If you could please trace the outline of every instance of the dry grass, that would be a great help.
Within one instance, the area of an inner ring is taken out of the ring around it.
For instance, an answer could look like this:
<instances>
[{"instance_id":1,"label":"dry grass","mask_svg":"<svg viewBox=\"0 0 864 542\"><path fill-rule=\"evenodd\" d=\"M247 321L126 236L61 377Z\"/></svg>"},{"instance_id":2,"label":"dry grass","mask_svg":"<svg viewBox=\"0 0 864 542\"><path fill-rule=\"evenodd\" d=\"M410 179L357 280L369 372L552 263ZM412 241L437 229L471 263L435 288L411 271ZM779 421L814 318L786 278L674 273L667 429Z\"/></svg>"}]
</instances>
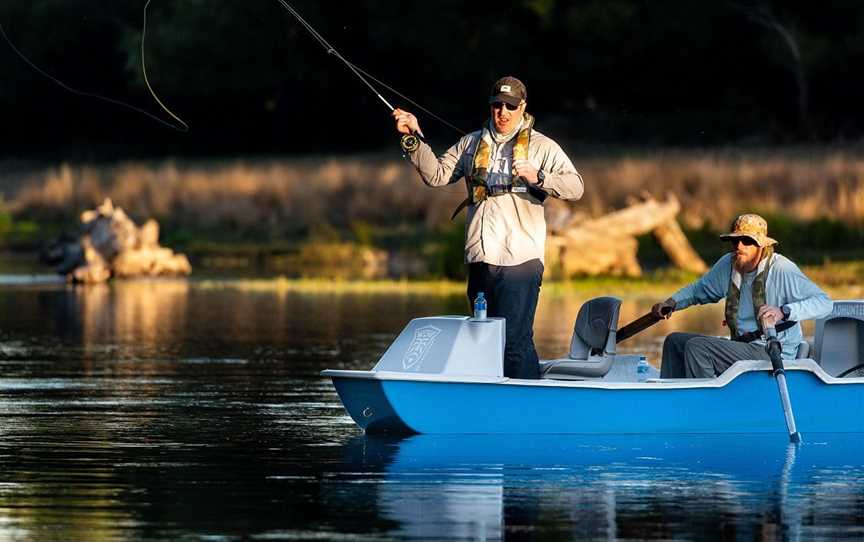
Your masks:
<instances>
[{"instance_id":1,"label":"dry grass","mask_svg":"<svg viewBox=\"0 0 864 542\"><path fill-rule=\"evenodd\" d=\"M296 292L327 295L338 294L353 294L374 295L387 294L443 296L464 295L465 283L445 280L431 281L382 280L335 280L313 279L291 279L281 276L271 279L215 280L196 281L195 286L204 289L234 289L246 292L260 292L265 293L278 292Z\"/></svg>"},{"instance_id":2,"label":"dry grass","mask_svg":"<svg viewBox=\"0 0 864 542\"><path fill-rule=\"evenodd\" d=\"M139 220L152 217L172 225L245 227L264 228L286 234L325 223L344 228L361 221L376 225L421 224L432 228L446 223L453 208L466 195L462 184L434 191L422 185L409 165L390 154L382 155L287 159L186 162L172 161L119 163L105 167L88 164L16 167L11 174L0 163L0 192L7 208L20 218L69 219L108 196ZM669 151L573 156L587 183L584 200L571 205L573 210L597 215L626 205L628 199L646 193L661 197L673 192L683 204L682 222L689 227L711 226L722 229L737 212L747 209L778 212L804 219L831 217L859 225L864 217L864 160L854 148L806 148L771 151Z\"/></svg>"},{"instance_id":3,"label":"dry grass","mask_svg":"<svg viewBox=\"0 0 864 542\"><path fill-rule=\"evenodd\" d=\"M689 227L697 228L707 224L716 228L726 227L731 219L742 210L772 211L805 220L827 217L839 219L851 224L864 222L864 159L855 149L804 148L773 151L742 151L660 152L609 158L586 158L579 163L588 184L584 201L592 216L623 206L628 198L646 192L658 197L671 192L681 201L683 209L680 219ZM592 184L602 190L589 190Z\"/></svg>"}]
</instances>

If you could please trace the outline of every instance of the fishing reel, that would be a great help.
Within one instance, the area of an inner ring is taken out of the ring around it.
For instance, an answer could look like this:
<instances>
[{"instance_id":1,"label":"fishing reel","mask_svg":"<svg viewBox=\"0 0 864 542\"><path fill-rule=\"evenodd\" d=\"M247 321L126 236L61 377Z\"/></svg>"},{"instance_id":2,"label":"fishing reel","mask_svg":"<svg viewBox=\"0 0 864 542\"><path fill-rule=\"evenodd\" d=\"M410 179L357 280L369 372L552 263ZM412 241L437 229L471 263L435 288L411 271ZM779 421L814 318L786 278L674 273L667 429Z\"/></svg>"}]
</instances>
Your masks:
<instances>
[{"instance_id":1,"label":"fishing reel","mask_svg":"<svg viewBox=\"0 0 864 542\"><path fill-rule=\"evenodd\" d=\"M403 150L408 153L416 151L420 145L420 139L416 135L410 134L406 134L401 137L400 144Z\"/></svg>"}]
</instances>

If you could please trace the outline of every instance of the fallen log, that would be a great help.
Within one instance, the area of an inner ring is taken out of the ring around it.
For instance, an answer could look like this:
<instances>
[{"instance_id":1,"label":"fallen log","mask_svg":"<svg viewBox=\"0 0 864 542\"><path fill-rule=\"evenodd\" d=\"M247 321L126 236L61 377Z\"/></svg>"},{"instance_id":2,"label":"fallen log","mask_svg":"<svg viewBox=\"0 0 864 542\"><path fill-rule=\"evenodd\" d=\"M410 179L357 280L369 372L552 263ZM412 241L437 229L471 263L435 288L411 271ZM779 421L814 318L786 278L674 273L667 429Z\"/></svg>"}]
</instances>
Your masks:
<instances>
[{"instance_id":1,"label":"fallen log","mask_svg":"<svg viewBox=\"0 0 864 542\"><path fill-rule=\"evenodd\" d=\"M675 266L688 271L702 273L708 268L689 243L676 220L681 205L671 194L666 201L659 202L649 197L626 208L593 218L580 218L569 220L558 216L555 222L564 226L550 226L550 232L547 238L546 263L553 278L568 278L579 275L641 276L642 270L637 258L638 244L636 236L652 232Z\"/></svg>"},{"instance_id":2,"label":"fallen log","mask_svg":"<svg viewBox=\"0 0 864 542\"><path fill-rule=\"evenodd\" d=\"M55 243L42 255L46 262L56 265L58 273L65 275L68 282L89 283L104 282L113 277L174 276L191 274L191 265L184 254L176 254L170 249L158 245L159 225L153 220L148 220L140 229L126 214L122 208L115 207L110 199L106 199L97 209L84 211L81 216L82 227L79 238Z\"/></svg>"}]
</instances>

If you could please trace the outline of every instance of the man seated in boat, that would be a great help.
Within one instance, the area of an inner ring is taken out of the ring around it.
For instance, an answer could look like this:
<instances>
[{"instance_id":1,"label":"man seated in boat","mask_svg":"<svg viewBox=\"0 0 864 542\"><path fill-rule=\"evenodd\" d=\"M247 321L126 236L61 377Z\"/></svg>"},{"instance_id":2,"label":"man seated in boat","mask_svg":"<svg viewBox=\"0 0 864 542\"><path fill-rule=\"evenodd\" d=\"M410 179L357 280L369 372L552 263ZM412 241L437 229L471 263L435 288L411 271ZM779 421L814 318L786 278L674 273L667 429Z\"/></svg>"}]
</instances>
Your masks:
<instances>
[{"instance_id":1,"label":"man seated in boat","mask_svg":"<svg viewBox=\"0 0 864 542\"><path fill-rule=\"evenodd\" d=\"M693 283L679 290L666 300L653 306L652 313L657 317L668 318L673 311L682 310L690 306L714 303L725 298L725 324L730 329L731 340L690 333L671 333L663 344L661 378L715 378L738 360L753 359L769 360L761 327L762 318L770 318L776 325L784 359L794 359L802 336L800 321L824 317L831 313L833 304L828 295L814 283L790 260L774 251L775 240L768 236L767 222L758 214L743 214L736 218L729 233L719 236L732 244L731 251L722 256L706 274Z\"/></svg>"}]
</instances>

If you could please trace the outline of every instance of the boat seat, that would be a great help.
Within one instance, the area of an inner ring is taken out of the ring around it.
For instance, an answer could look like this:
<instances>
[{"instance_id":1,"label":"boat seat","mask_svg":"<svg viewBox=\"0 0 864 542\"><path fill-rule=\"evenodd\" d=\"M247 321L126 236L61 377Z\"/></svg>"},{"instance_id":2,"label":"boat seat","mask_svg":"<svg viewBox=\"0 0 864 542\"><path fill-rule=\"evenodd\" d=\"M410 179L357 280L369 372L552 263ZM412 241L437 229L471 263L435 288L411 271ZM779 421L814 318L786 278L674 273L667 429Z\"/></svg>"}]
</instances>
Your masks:
<instances>
[{"instance_id":1,"label":"boat seat","mask_svg":"<svg viewBox=\"0 0 864 542\"><path fill-rule=\"evenodd\" d=\"M864 364L864 301L835 301L831 315L816 322L815 354L813 358L829 374L834 377L849 376L858 376L856 369Z\"/></svg>"},{"instance_id":2,"label":"boat seat","mask_svg":"<svg viewBox=\"0 0 864 542\"><path fill-rule=\"evenodd\" d=\"M602 377L608 373L615 359L616 351L616 336L621 300L615 297L598 297L585 302L580 308L575 321L568 357L559 359L541 361L541 374L543 378L569 380Z\"/></svg>"}]
</instances>

